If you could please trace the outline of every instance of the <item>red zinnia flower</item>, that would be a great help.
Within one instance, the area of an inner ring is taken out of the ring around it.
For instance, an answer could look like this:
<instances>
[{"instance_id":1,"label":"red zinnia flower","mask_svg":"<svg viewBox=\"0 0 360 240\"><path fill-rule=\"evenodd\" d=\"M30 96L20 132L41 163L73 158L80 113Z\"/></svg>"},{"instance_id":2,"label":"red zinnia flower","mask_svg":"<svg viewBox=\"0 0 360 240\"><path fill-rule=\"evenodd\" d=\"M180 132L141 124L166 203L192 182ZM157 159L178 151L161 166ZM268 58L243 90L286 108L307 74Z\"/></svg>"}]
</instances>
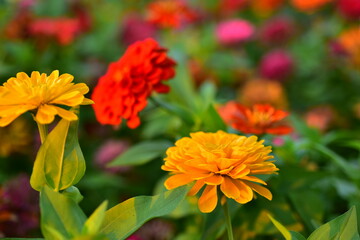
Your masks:
<instances>
[{"instance_id":1,"label":"red zinnia flower","mask_svg":"<svg viewBox=\"0 0 360 240\"><path fill-rule=\"evenodd\" d=\"M197 14L185 4L185 2L181 0L159 0L149 4L147 8L147 17L148 21L160 27L169 28L179 28L182 24L192 22L197 18Z\"/></svg>"},{"instance_id":2,"label":"red zinnia flower","mask_svg":"<svg viewBox=\"0 0 360 240\"><path fill-rule=\"evenodd\" d=\"M240 104L233 101L230 101L219 109L219 115L223 118L225 122L235 129L247 134L247 133L256 134L264 134L266 133L279 135L291 133L292 128L284 124L283 124L282 120L289 114L284 111L275 109L275 108L268 104L256 104L251 108L246 107Z\"/></svg>"},{"instance_id":3,"label":"red zinnia flower","mask_svg":"<svg viewBox=\"0 0 360 240\"><path fill-rule=\"evenodd\" d=\"M137 42L128 47L125 53L117 62L111 63L106 74L100 78L98 84L95 88L92 97L95 102L94 107L95 113L98 120L101 124L119 125L122 118L127 120L128 127L135 128L141 123L137 114L147 106L147 99L152 92L165 93L169 92L169 87L163 84L163 81L171 79L175 74L174 67L176 63L166 55L167 50L159 46L155 40L151 39L146 40Z\"/></svg>"},{"instance_id":4,"label":"red zinnia flower","mask_svg":"<svg viewBox=\"0 0 360 240\"><path fill-rule=\"evenodd\" d=\"M360 1L356 0L339 0L337 4L338 8L342 15L344 15L346 18L353 19L355 20L360 18Z\"/></svg>"}]
</instances>

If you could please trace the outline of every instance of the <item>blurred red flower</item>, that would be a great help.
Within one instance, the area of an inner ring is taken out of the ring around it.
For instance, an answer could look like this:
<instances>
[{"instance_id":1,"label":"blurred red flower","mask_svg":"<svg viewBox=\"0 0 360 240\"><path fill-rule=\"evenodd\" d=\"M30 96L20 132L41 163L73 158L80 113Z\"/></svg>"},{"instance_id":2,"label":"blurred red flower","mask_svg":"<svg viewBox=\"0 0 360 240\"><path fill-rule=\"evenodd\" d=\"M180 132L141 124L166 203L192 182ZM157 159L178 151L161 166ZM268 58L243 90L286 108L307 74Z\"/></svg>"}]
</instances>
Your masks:
<instances>
[{"instance_id":1,"label":"blurred red flower","mask_svg":"<svg viewBox=\"0 0 360 240\"><path fill-rule=\"evenodd\" d=\"M139 126L140 120L137 114L147 106L147 99L153 91L160 93L166 93L170 90L168 86L163 84L163 81L171 79L175 74L174 66L176 65L175 61L167 56L167 49L160 47L156 41L152 39L145 39L147 40L137 42L129 46L125 53L117 62L111 63L105 75L101 77L92 95L92 99L95 101L94 108L97 120L101 123L117 126L121 123L122 119L126 119L128 127L135 128Z\"/></svg>"},{"instance_id":2,"label":"blurred red flower","mask_svg":"<svg viewBox=\"0 0 360 240\"><path fill-rule=\"evenodd\" d=\"M156 27L152 24L147 21L140 18L140 17L133 15L135 16L130 16L126 19L124 20L121 35L121 40L127 45L129 45L137 41L139 41L143 40L147 38L151 38L155 37L156 31Z\"/></svg>"},{"instance_id":3,"label":"blurred red flower","mask_svg":"<svg viewBox=\"0 0 360 240\"><path fill-rule=\"evenodd\" d=\"M268 15L270 14L279 8L284 4L284 0L253 0L255 1L251 1L251 5L254 12L260 15Z\"/></svg>"},{"instance_id":4,"label":"blurred red flower","mask_svg":"<svg viewBox=\"0 0 360 240\"><path fill-rule=\"evenodd\" d=\"M275 109L275 108L268 104L255 104L251 109L241 104L234 101L231 101L218 109L219 113L226 123L235 129L242 132L246 134L263 134L267 133L269 134L280 135L287 134L292 132L292 128L284 123L283 119L288 116L288 113L284 111Z\"/></svg>"},{"instance_id":5,"label":"blurred red flower","mask_svg":"<svg viewBox=\"0 0 360 240\"><path fill-rule=\"evenodd\" d=\"M291 19L284 17L279 17L275 18L265 22L265 23L261 28L259 34L260 40L263 44L268 45L272 45L283 44L290 40L293 37L296 27Z\"/></svg>"},{"instance_id":6,"label":"blurred red flower","mask_svg":"<svg viewBox=\"0 0 360 240\"><path fill-rule=\"evenodd\" d=\"M339 0L337 4L338 8L342 15L343 15L347 18L352 19L359 19L360 17L360 1L358 0Z\"/></svg>"},{"instance_id":7,"label":"blurred red flower","mask_svg":"<svg viewBox=\"0 0 360 240\"><path fill-rule=\"evenodd\" d=\"M297 9L300 11L305 12L311 12L317 10L317 9L322 7L326 4L334 0L291 0L292 5Z\"/></svg>"},{"instance_id":8,"label":"blurred red flower","mask_svg":"<svg viewBox=\"0 0 360 240\"><path fill-rule=\"evenodd\" d=\"M149 4L147 8L147 20L152 23L160 27L167 28L176 28L180 27L184 24L192 22L197 19L197 15L195 11L185 4L184 0L159 0Z\"/></svg>"},{"instance_id":9,"label":"blurred red flower","mask_svg":"<svg viewBox=\"0 0 360 240\"><path fill-rule=\"evenodd\" d=\"M74 18L61 17L59 18L40 18L36 19L30 24L29 29L31 35L38 37L40 36L54 38L58 41L59 44L63 45L67 45L73 42L75 38L81 31L80 25L78 19Z\"/></svg>"}]
</instances>

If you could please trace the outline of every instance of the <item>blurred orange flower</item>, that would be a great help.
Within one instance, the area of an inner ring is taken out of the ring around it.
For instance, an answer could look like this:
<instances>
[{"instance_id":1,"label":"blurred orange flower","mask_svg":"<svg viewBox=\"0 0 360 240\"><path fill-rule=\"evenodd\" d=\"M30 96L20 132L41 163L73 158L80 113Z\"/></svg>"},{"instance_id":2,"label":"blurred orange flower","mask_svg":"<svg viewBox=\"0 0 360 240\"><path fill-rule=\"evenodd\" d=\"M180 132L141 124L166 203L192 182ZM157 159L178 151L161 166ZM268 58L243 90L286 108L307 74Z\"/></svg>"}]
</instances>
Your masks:
<instances>
[{"instance_id":1,"label":"blurred orange flower","mask_svg":"<svg viewBox=\"0 0 360 240\"><path fill-rule=\"evenodd\" d=\"M292 5L297 9L300 11L306 12L310 12L314 11L328 3L334 0L291 0Z\"/></svg>"},{"instance_id":2,"label":"blurred orange flower","mask_svg":"<svg viewBox=\"0 0 360 240\"><path fill-rule=\"evenodd\" d=\"M283 119L288 116L288 113L284 111L275 109L275 108L268 104L255 104L251 109L238 103L233 101L231 101L218 109L219 113L226 123L235 129L247 134L249 133L254 134L263 134L267 133L271 134L280 135L287 134L291 132L292 128L283 123Z\"/></svg>"},{"instance_id":3,"label":"blurred orange flower","mask_svg":"<svg viewBox=\"0 0 360 240\"><path fill-rule=\"evenodd\" d=\"M187 23L194 21L198 17L194 10L190 9L185 3L184 1L180 0L159 0L149 4L147 8L147 17L148 21L160 27L167 28L179 28L182 24Z\"/></svg>"},{"instance_id":4,"label":"blurred orange flower","mask_svg":"<svg viewBox=\"0 0 360 240\"><path fill-rule=\"evenodd\" d=\"M271 201L272 195L268 189L258 184L268 185L264 181L257 177L257 175L270 174L276 173L278 169L270 159L272 159L270 146L266 147L263 144L264 140L258 141L256 136L246 137L219 131L215 133L209 133L201 132L191 133L189 137L185 137L177 141L174 147L170 147L166 152L167 156L164 160L163 170L171 172L172 176L167 179L164 184L167 189L173 189L178 187L196 181L188 195L195 195L205 186L206 186L198 202L198 205L201 212L208 213L213 211L217 205L218 199L217 191L219 186L222 193L227 197L233 199L239 203L244 204L252 200L254 196L253 190Z\"/></svg>"},{"instance_id":5,"label":"blurred orange flower","mask_svg":"<svg viewBox=\"0 0 360 240\"><path fill-rule=\"evenodd\" d=\"M257 0L255 1L249 1L251 2L251 6L254 12L255 12L260 15L266 15L270 14L275 11L279 8L284 4L284 0Z\"/></svg>"},{"instance_id":6,"label":"blurred orange flower","mask_svg":"<svg viewBox=\"0 0 360 240\"><path fill-rule=\"evenodd\" d=\"M128 127L135 128L139 126L140 120L137 114L147 106L147 99L153 91L160 93L166 93L170 90L168 86L162 83L175 75L174 67L176 63L172 59L167 56L167 49L163 48L153 39L147 39L145 40L136 42L128 47L125 53L117 62L111 63L105 75L101 77L92 95L92 99L95 101L94 108L97 120L102 124L108 124L117 126L121 123L122 119L126 119Z\"/></svg>"},{"instance_id":7,"label":"blurred orange flower","mask_svg":"<svg viewBox=\"0 0 360 240\"><path fill-rule=\"evenodd\" d=\"M318 106L312 109L306 113L305 118L307 125L315 128L323 132L327 130L333 122L335 119L335 112L333 108L329 105L325 105L321 106Z\"/></svg>"},{"instance_id":8,"label":"blurred orange flower","mask_svg":"<svg viewBox=\"0 0 360 240\"><path fill-rule=\"evenodd\" d=\"M281 83L274 81L263 79L252 79L254 80L247 81L244 86L240 90L238 100L246 105L250 106L256 104L270 104L277 108L286 109L287 105L287 101L285 93Z\"/></svg>"},{"instance_id":9,"label":"blurred orange flower","mask_svg":"<svg viewBox=\"0 0 360 240\"><path fill-rule=\"evenodd\" d=\"M355 27L345 31L339 36L338 41L340 44L349 55L352 62L355 66L360 66L360 27Z\"/></svg>"}]
</instances>

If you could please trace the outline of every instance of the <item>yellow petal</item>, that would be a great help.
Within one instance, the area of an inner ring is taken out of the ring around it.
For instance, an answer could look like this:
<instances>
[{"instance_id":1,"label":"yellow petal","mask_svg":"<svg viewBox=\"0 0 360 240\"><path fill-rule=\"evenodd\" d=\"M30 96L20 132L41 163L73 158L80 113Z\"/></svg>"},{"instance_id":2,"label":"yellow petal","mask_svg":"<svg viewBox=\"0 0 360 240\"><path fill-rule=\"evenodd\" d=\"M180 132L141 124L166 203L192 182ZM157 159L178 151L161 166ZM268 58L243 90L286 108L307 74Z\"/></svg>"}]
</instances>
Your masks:
<instances>
[{"instance_id":1,"label":"yellow petal","mask_svg":"<svg viewBox=\"0 0 360 240\"><path fill-rule=\"evenodd\" d=\"M189 196L193 196L197 194L200 189L205 185L205 182L203 180L199 180L195 182L195 183L188 193Z\"/></svg>"},{"instance_id":2,"label":"yellow petal","mask_svg":"<svg viewBox=\"0 0 360 240\"><path fill-rule=\"evenodd\" d=\"M0 127L4 127L8 125L13 121L20 115L22 114L15 114L13 115L12 115L0 118Z\"/></svg>"},{"instance_id":3,"label":"yellow petal","mask_svg":"<svg viewBox=\"0 0 360 240\"><path fill-rule=\"evenodd\" d=\"M249 186L256 192L269 200L272 200L272 193L266 188L257 184L251 182L247 182L245 183Z\"/></svg>"},{"instance_id":4,"label":"yellow petal","mask_svg":"<svg viewBox=\"0 0 360 240\"><path fill-rule=\"evenodd\" d=\"M38 109L36 116L36 121L37 121L42 124L47 124L51 123L54 119L54 117L57 113L57 110L53 107L55 106L45 105L41 105Z\"/></svg>"},{"instance_id":5,"label":"yellow petal","mask_svg":"<svg viewBox=\"0 0 360 240\"><path fill-rule=\"evenodd\" d=\"M164 184L167 189L170 190L176 188L180 186L185 185L193 181L195 181L187 175L185 174L176 174L171 176L166 180Z\"/></svg>"},{"instance_id":6,"label":"yellow petal","mask_svg":"<svg viewBox=\"0 0 360 240\"><path fill-rule=\"evenodd\" d=\"M212 185L208 185L203 192L198 202L198 206L201 212L206 213L212 212L216 207L218 199L217 192L217 186Z\"/></svg>"},{"instance_id":7,"label":"yellow petal","mask_svg":"<svg viewBox=\"0 0 360 240\"><path fill-rule=\"evenodd\" d=\"M73 121L78 119L77 115L74 113L68 110L66 110L62 108L55 106L53 106L56 110L59 116L69 121Z\"/></svg>"},{"instance_id":8,"label":"yellow petal","mask_svg":"<svg viewBox=\"0 0 360 240\"><path fill-rule=\"evenodd\" d=\"M223 193L229 198L236 199L240 197L240 190L233 182L230 178L226 177L224 177L224 181L221 185L220 188Z\"/></svg>"},{"instance_id":9,"label":"yellow petal","mask_svg":"<svg viewBox=\"0 0 360 240\"><path fill-rule=\"evenodd\" d=\"M86 98L84 98L82 103L80 104L83 105L87 105L94 104L94 101L90 99Z\"/></svg>"}]
</instances>

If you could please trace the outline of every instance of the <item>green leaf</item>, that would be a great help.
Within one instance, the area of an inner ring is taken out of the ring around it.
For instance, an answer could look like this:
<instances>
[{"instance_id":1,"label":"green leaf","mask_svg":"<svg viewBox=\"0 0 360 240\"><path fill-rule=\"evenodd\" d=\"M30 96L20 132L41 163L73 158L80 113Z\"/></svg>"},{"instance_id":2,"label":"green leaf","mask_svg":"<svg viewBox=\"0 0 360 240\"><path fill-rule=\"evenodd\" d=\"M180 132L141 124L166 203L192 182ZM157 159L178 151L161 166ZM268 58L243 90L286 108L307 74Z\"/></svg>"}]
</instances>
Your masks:
<instances>
[{"instance_id":1,"label":"green leaf","mask_svg":"<svg viewBox=\"0 0 360 240\"><path fill-rule=\"evenodd\" d=\"M83 200L83 197L77 187L73 186L72 186L68 188L63 191L62 190L62 194L71 198L77 203L78 203Z\"/></svg>"},{"instance_id":2,"label":"green leaf","mask_svg":"<svg viewBox=\"0 0 360 240\"><path fill-rule=\"evenodd\" d=\"M88 234L94 234L98 233L102 224L104 220L105 214L107 208L108 202L106 201L104 201L93 213L86 221L84 225L83 232L83 233Z\"/></svg>"},{"instance_id":3,"label":"green leaf","mask_svg":"<svg viewBox=\"0 0 360 240\"><path fill-rule=\"evenodd\" d=\"M357 227L357 219L356 208L352 207L349 211L329 222L323 225L311 234L308 240L335 240L339 239L354 240L359 240L360 238Z\"/></svg>"},{"instance_id":4,"label":"green leaf","mask_svg":"<svg viewBox=\"0 0 360 240\"><path fill-rule=\"evenodd\" d=\"M171 142L163 140L157 141L145 141L135 145L130 148L119 156L113 161L108 166L121 166L136 165L140 165L148 162L160 156L165 153L166 149L171 146L172 146Z\"/></svg>"},{"instance_id":5,"label":"green leaf","mask_svg":"<svg viewBox=\"0 0 360 240\"><path fill-rule=\"evenodd\" d=\"M306 240L306 238L304 236L297 232L291 231L290 230L291 235L291 239L294 240Z\"/></svg>"},{"instance_id":6,"label":"green leaf","mask_svg":"<svg viewBox=\"0 0 360 240\"><path fill-rule=\"evenodd\" d=\"M129 199L117 205L106 212L105 218L101 232L107 234L107 236L112 240L124 239L130 235L148 220L157 217L169 214L183 201L189 189L189 186L183 186L170 191L167 191L161 194L153 196L141 196Z\"/></svg>"},{"instance_id":7,"label":"green leaf","mask_svg":"<svg viewBox=\"0 0 360 240\"><path fill-rule=\"evenodd\" d=\"M42 232L46 239L57 239L57 235L61 235L68 239L72 237L80 234L83 226L86 219L85 215L77 204L73 199L66 196L60 193L54 191L50 188L48 186L44 186L40 193L41 224ZM54 231L51 230L56 230L56 236L54 236Z\"/></svg>"},{"instance_id":8,"label":"green leaf","mask_svg":"<svg viewBox=\"0 0 360 240\"><path fill-rule=\"evenodd\" d=\"M277 229L279 230L286 240L292 240L291 233L287 230L285 226L284 226L279 222L276 220L270 215L268 215L268 216Z\"/></svg>"},{"instance_id":9,"label":"green leaf","mask_svg":"<svg viewBox=\"0 0 360 240\"><path fill-rule=\"evenodd\" d=\"M207 131L214 132L220 130L226 131L227 127L222 118L220 117L213 104L211 104L206 111L202 114L201 119L203 127L201 128L205 131Z\"/></svg>"},{"instance_id":10,"label":"green leaf","mask_svg":"<svg viewBox=\"0 0 360 240\"><path fill-rule=\"evenodd\" d=\"M360 178L359 169L357 169L350 165L345 159L328 148L320 144L313 144L313 148L329 158L335 165L339 168L350 178L354 180L358 180Z\"/></svg>"},{"instance_id":11,"label":"green leaf","mask_svg":"<svg viewBox=\"0 0 360 240\"><path fill-rule=\"evenodd\" d=\"M36 190L40 191L41 188L46 184L57 191L59 191L70 187L75 184L81 179L85 172L85 161L78 142L77 132L78 126L78 121L69 121L62 119L46 138L39 150L35 161L33 171L30 182L32 187Z\"/></svg>"}]
</instances>

